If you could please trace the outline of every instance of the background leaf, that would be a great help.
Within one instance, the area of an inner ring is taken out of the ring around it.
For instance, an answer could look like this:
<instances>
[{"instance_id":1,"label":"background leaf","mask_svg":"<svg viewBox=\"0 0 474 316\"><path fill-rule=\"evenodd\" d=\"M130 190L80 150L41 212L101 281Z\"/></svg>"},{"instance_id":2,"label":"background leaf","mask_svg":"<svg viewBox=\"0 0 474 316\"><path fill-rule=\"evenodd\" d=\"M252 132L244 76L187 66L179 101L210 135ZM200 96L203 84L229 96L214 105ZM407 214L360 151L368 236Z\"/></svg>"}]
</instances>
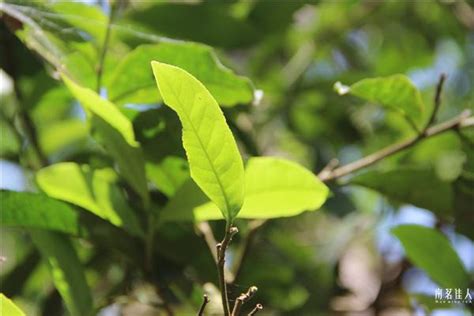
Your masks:
<instances>
[{"instance_id":1,"label":"background leaf","mask_svg":"<svg viewBox=\"0 0 474 316\"><path fill-rule=\"evenodd\" d=\"M180 68L157 62L152 62L152 66L159 90L166 104L176 111L183 126L183 145L186 151L191 171L191 176L205 193L220 209L228 221L232 221L240 210L243 202L244 188L244 170L242 160L233 136L217 103L207 89L194 77Z\"/></svg>"},{"instance_id":2,"label":"background leaf","mask_svg":"<svg viewBox=\"0 0 474 316\"><path fill-rule=\"evenodd\" d=\"M418 225L401 225L392 229L392 233L400 240L405 250L406 254L413 264L426 272L430 278L444 288L466 288L469 282L469 277L459 257L452 247L447 238L442 234L434 229Z\"/></svg>"},{"instance_id":3,"label":"background leaf","mask_svg":"<svg viewBox=\"0 0 474 316\"><path fill-rule=\"evenodd\" d=\"M0 199L2 203L1 211L1 225L8 226L38 228L56 231L73 235L79 235L81 231L79 220L79 213L67 204L53 199L41 194L22 192L6 191L2 190L0 193Z\"/></svg>"},{"instance_id":4,"label":"background leaf","mask_svg":"<svg viewBox=\"0 0 474 316\"><path fill-rule=\"evenodd\" d=\"M317 177L308 170L293 162L281 158L261 157L249 159L245 171L245 199L242 209L236 218L274 218L294 216L308 210L313 211L319 208L326 200L329 190ZM204 195L192 181L189 181L178 190L175 196L167 205L161 214L160 221L170 221L189 220L199 221L221 219L222 218L214 204L209 202ZM187 199L181 199L184 195Z\"/></svg>"},{"instance_id":5,"label":"background leaf","mask_svg":"<svg viewBox=\"0 0 474 316\"><path fill-rule=\"evenodd\" d=\"M55 286L65 302L67 308L72 316L85 316L92 315L92 299L89 288L86 281L82 265L70 240L61 234L39 230L31 231L31 236L34 242L47 262Z\"/></svg>"},{"instance_id":6,"label":"background leaf","mask_svg":"<svg viewBox=\"0 0 474 316\"><path fill-rule=\"evenodd\" d=\"M340 93L344 94L348 92L354 95L364 99L370 102L376 103L401 113L408 118L419 124L423 118L423 114L425 107L420 92L413 84L408 77L401 75L391 75L393 76L364 79L353 84L348 91L339 90Z\"/></svg>"},{"instance_id":7,"label":"background leaf","mask_svg":"<svg viewBox=\"0 0 474 316\"><path fill-rule=\"evenodd\" d=\"M65 76L62 78L71 92L92 115L91 123L96 132L95 136L98 140L109 152L117 162L120 172L138 194L142 197L146 208L149 203L149 199L143 156L138 143L135 139L132 123L118 110L114 104L102 98L93 91L89 89L81 87Z\"/></svg>"},{"instance_id":8,"label":"background leaf","mask_svg":"<svg viewBox=\"0 0 474 316\"><path fill-rule=\"evenodd\" d=\"M363 173L354 177L350 181L351 183L363 186L377 191L386 196L399 202L410 204L436 212L441 215L448 215L452 212L453 204L453 191L451 183L440 180L434 171L429 168L418 168L405 167L382 171L371 171Z\"/></svg>"},{"instance_id":9,"label":"background leaf","mask_svg":"<svg viewBox=\"0 0 474 316\"><path fill-rule=\"evenodd\" d=\"M122 227L132 234L137 235L143 234L139 224L137 216L127 203L117 184L117 178L112 169L92 169L87 165L80 165L73 163L58 163L42 169L37 173L36 178L39 187L47 194L52 197L69 202L82 207L87 210L117 226Z\"/></svg>"},{"instance_id":10,"label":"background leaf","mask_svg":"<svg viewBox=\"0 0 474 316\"><path fill-rule=\"evenodd\" d=\"M221 64L211 47L195 43L170 43L165 42L155 45L140 45L127 55L116 69L107 86L110 99L120 105L127 102L136 103L156 103L159 98L151 70L143 69L142 65L147 65L153 60L177 66L187 71L203 83L221 106L232 106L238 104L249 104L253 99L253 90L251 82L246 78L237 75Z\"/></svg>"}]
</instances>

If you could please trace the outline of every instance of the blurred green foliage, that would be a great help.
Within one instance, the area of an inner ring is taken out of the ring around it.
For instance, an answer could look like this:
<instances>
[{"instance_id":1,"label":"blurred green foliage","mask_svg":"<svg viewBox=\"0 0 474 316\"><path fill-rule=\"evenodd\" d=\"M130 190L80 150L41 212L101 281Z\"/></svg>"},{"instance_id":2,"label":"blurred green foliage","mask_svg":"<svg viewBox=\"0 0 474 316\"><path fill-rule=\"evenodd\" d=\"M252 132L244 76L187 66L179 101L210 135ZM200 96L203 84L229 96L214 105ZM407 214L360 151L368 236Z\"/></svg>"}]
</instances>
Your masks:
<instances>
[{"instance_id":1,"label":"blurred green foliage","mask_svg":"<svg viewBox=\"0 0 474 316\"><path fill-rule=\"evenodd\" d=\"M222 315L215 265L203 235L203 219L207 219L218 240L226 228L215 206L190 177L190 167L181 138L182 120L166 105L174 107L165 92L157 90L150 64L152 60L179 67L205 86L222 110L208 116L201 133L216 138L213 151L225 146L220 137L230 129L246 166L245 185L256 196L233 221L240 231L229 246L227 264L231 302L251 285L259 286L258 294L243 309L248 313L258 301L264 305L263 315L321 315L364 312L369 313L425 312L454 306L434 303L434 290L438 287L469 287L474 296L474 133L473 128L451 129L340 178L325 181L331 193L315 176L336 157L342 166L398 142L416 137L429 121L435 104L433 100L440 73L448 74L434 124L454 118L465 109L474 110L474 6L472 1L266 1L112 1L66 2L25 0L0 2L0 84L0 139L1 169L1 248L0 289L28 315L92 315L118 310L123 315L197 314L204 292L212 298L205 311L210 315ZM455 312L472 314L473 304L457 305ZM228 156L209 151L225 168ZM183 94L188 95L186 77L170 82L183 85ZM220 132L209 130L215 121L224 122ZM2 312L13 303L1 295ZM227 178L228 187L240 177Z\"/></svg>"}]
</instances>

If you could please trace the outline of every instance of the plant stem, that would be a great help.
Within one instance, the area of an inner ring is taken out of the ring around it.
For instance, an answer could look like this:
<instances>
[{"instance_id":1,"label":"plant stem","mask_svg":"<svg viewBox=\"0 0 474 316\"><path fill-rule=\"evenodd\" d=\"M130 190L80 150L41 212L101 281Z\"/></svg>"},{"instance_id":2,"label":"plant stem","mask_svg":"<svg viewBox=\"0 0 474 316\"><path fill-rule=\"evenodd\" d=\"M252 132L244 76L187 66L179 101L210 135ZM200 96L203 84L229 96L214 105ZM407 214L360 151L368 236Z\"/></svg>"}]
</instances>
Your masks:
<instances>
[{"instance_id":1,"label":"plant stem","mask_svg":"<svg viewBox=\"0 0 474 316\"><path fill-rule=\"evenodd\" d=\"M320 179L324 182L326 182L337 179L374 164L379 161L413 146L423 140L451 130L456 130L460 128L465 128L474 126L474 119L471 115L471 110L466 110L457 116L449 120L425 129L421 134L417 136L397 144L391 145L383 149L354 162L345 165L335 169L327 173L320 175Z\"/></svg>"},{"instance_id":2,"label":"plant stem","mask_svg":"<svg viewBox=\"0 0 474 316\"><path fill-rule=\"evenodd\" d=\"M243 293L237 297L231 316L238 316L240 315L241 307L249 300L254 296L258 289L254 286L251 286L247 291L246 293Z\"/></svg>"},{"instance_id":3,"label":"plant stem","mask_svg":"<svg viewBox=\"0 0 474 316\"><path fill-rule=\"evenodd\" d=\"M205 293L203 297L203 302L198 313L198 316L202 316L204 315L204 311L206 306L210 301L207 295Z\"/></svg>"},{"instance_id":4,"label":"plant stem","mask_svg":"<svg viewBox=\"0 0 474 316\"><path fill-rule=\"evenodd\" d=\"M221 294L222 303L225 316L230 316L229 302L228 298L227 287L225 276L225 253L228 246L233 237L238 231L237 227L227 224L225 233L224 237L222 241L216 245L217 255L217 267L219 283Z\"/></svg>"},{"instance_id":5,"label":"plant stem","mask_svg":"<svg viewBox=\"0 0 474 316\"><path fill-rule=\"evenodd\" d=\"M115 11L116 5L112 4L111 3L109 10L109 12L107 24L106 31L105 35L100 54L99 61L96 72L97 72L97 83L96 90L99 94L102 83L102 78L104 65L107 52L109 44L111 32L111 26L115 15Z\"/></svg>"},{"instance_id":6,"label":"plant stem","mask_svg":"<svg viewBox=\"0 0 474 316\"><path fill-rule=\"evenodd\" d=\"M263 309L263 308L262 304L257 304L253 310L248 314L248 316L252 316L256 314L259 311Z\"/></svg>"}]
</instances>

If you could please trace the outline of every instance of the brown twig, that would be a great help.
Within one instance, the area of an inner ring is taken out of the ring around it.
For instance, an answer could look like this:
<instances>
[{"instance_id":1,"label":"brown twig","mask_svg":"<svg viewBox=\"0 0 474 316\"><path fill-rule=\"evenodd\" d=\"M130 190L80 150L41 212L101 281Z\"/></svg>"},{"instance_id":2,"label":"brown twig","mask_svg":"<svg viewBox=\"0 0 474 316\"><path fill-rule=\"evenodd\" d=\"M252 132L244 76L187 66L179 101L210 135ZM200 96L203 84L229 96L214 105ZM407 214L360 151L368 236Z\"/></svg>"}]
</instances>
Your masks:
<instances>
[{"instance_id":1,"label":"brown twig","mask_svg":"<svg viewBox=\"0 0 474 316\"><path fill-rule=\"evenodd\" d=\"M203 297L203 301L198 313L198 316L202 316L204 315L204 311L206 307L206 306L210 301L209 297L207 296L209 295L204 294Z\"/></svg>"},{"instance_id":2,"label":"brown twig","mask_svg":"<svg viewBox=\"0 0 474 316\"><path fill-rule=\"evenodd\" d=\"M446 76L444 73L440 75L440 77L438 83L436 87L436 91L435 95L434 102L433 110L424 130L425 131L434 123L441 104L441 95Z\"/></svg>"},{"instance_id":3,"label":"brown twig","mask_svg":"<svg viewBox=\"0 0 474 316\"><path fill-rule=\"evenodd\" d=\"M216 245L217 257L217 267L218 273L219 285L221 292L222 303L225 316L230 316L229 302L228 298L227 287L225 276L225 253L228 246L233 237L238 231L237 227L227 225L224 237L222 241Z\"/></svg>"},{"instance_id":4,"label":"brown twig","mask_svg":"<svg viewBox=\"0 0 474 316\"><path fill-rule=\"evenodd\" d=\"M248 315L248 316L252 316L256 314L257 314L257 312L263 309L263 305L259 303L255 306L255 307Z\"/></svg>"},{"instance_id":5,"label":"brown twig","mask_svg":"<svg viewBox=\"0 0 474 316\"><path fill-rule=\"evenodd\" d=\"M319 177L324 183L350 174L358 170L369 166L394 154L409 148L421 141L428 138L442 133L447 131L474 126L474 119L471 115L471 110L466 110L457 116L449 120L425 129L425 131L419 135L408 140L392 145L356 161L332 170L331 172Z\"/></svg>"},{"instance_id":6,"label":"brown twig","mask_svg":"<svg viewBox=\"0 0 474 316\"><path fill-rule=\"evenodd\" d=\"M232 316L239 316L240 314L241 307L249 300L254 296L257 291L258 290L256 286L252 286L246 291L248 292L240 294L237 298L232 312Z\"/></svg>"}]
</instances>

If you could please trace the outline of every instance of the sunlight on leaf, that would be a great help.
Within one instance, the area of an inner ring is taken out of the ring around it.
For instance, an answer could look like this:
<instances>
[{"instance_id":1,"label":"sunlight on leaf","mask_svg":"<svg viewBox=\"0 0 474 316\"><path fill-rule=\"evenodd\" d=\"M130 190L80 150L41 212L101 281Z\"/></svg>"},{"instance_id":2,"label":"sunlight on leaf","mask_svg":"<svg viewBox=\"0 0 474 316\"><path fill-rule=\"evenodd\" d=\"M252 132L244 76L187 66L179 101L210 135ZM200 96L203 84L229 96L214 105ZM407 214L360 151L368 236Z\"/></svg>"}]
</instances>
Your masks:
<instances>
[{"instance_id":1,"label":"sunlight on leaf","mask_svg":"<svg viewBox=\"0 0 474 316\"><path fill-rule=\"evenodd\" d=\"M244 188L244 170L242 160L235 141L222 112L215 100L206 88L195 78L185 71L177 67L157 62L152 62L152 66L158 87L165 103L177 113L183 126L183 143L190 166L191 176L198 185L219 208L227 220L231 222L240 210L243 204Z\"/></svg>"},{"instance_id":2,"label":"sunlight on leaf","mask_svg":"<svg viewBox=\"0 0 474 316\"><path fill-rule=\"evenodd\" d=\"M18 307L13 303L13 301L8 298L2 293L0 293L0 315L7 316L25 316L25 313Z\"/></svg>"},{"instance_id":3,"label":"sunlight on leaf","mask_svg":"<svg viewBox=\"0 0 474 316\"><path fill-rule=\"evenodd\" d=\"M281 158L261 157L249 159L245 171L245 200L242 209L236 218L274 218L295 216L305 211L313 211L321 207L328 197L329 189L310 171L295 163ZM212 204L192 181L187 181L177 192L162 212L160 221L173 221L192 220L197 221L223 219L216 207ZM186 199L179 198L186 195Z\"/></svg>"},{"instance_id":4,"label":"sunlight on leaf","mask_svg":"<svg viewBox=\"0 0 474 316\"><path fill-rule=\"evenodd\" d=\"M134 235L142 235L143 233L140 227L137 216L127 203L117 184L117 178L112 169L102 169L94 170L86 165L80 165L73 163L58 163L42 169L37 174L36 179L39 186L45 193L52 197L78 205L117 226L122 227Z\"/></svg>"}]
</instances>

